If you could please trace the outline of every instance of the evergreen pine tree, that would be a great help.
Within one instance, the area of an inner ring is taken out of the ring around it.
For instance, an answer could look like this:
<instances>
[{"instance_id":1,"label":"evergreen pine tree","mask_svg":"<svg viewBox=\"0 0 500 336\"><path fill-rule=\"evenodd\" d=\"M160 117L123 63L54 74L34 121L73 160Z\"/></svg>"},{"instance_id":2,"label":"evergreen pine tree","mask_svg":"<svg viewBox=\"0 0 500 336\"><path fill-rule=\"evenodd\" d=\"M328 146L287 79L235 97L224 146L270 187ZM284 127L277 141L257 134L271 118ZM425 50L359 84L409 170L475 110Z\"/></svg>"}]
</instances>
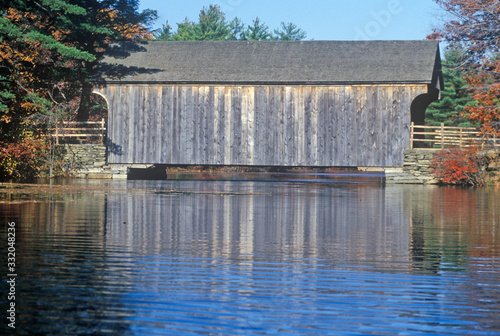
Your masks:
<instances>
[{"instance_id":1,"label":"evergreen pine tree","mask_svg":"<svg viewBox=\"0 0 500 336\"><path fill-rule=\"evenodd\" d=\"M426 111L426 116L425 120L426 124L437 126L442 123L446 126L473 127L475 126L464 114L465 106L473 104L474 102L468 90L464 75L460 68L460 60L462 59L463 51L455 48L448 48L444 54L445 58L442 65L443 71L444 89L441 93L441 99L430 104Z\"/></svg>"}]
</instances>

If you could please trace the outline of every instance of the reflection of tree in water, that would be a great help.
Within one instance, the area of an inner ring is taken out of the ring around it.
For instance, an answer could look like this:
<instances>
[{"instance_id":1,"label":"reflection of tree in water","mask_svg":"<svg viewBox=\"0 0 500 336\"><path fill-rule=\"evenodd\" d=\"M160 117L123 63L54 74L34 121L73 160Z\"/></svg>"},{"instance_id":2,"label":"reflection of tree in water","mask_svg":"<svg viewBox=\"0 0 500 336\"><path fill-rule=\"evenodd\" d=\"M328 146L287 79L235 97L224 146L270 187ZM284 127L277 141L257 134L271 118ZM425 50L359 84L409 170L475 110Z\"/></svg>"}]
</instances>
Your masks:
<instances>
[{"instance_id":1,"label":"reflection of tree in water","mask_svg":"<svg viewBox=\"0 0 500 336\"><path fill-rule=\"evenodd\" d=\"M497 226L500 221L500 211L498 211L498 191L486 188L476 189L471 189L451 187L413 187L407 197L411 199L412 221L411 249L415 269L437 271L443 270L462 271L468 266L470 258L480 258L485 257L492 258L500 256L500 236Z\"/></svg>"}]
</instances>

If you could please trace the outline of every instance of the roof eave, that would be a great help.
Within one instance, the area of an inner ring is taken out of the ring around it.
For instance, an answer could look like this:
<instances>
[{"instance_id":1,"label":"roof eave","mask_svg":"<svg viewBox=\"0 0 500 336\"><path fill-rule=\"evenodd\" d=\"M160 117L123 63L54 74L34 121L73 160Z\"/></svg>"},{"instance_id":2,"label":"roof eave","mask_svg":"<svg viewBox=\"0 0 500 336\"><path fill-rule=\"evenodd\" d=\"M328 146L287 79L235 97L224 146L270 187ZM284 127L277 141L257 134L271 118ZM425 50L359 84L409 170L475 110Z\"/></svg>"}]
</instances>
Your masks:
<instances>
[{"instance_id":1,"label":"roof eave","mask_svg":"<svg viewBox=\"0 0 500 336\"><path fill-rule=\"evenodd\" d=\"M120 84L124 85L128 84L143 85L199 85L222 86L226 85L237 86L263 86L270 85L311 86L334 86L357 85L419 85L417 84L426 85L432 84L432 81L353 81L138 81L116 80L100 80L93 82L98 85L115 84Z\"/></svg>"}]
</instances>

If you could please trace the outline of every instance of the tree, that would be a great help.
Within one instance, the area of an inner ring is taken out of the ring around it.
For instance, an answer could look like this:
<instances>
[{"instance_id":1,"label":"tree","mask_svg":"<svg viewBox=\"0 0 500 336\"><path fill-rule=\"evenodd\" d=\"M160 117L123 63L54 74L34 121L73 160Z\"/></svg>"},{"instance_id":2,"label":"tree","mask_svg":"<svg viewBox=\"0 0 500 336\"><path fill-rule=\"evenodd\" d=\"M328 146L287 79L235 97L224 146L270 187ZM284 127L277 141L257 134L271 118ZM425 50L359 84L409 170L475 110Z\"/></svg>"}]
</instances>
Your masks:
<instances>
[{"instance_id":1,"label":"tree","mask_svg":"<svg viewBox=\"0 0 500 336\"><path fill-rule=\"evenodd\" d=\"M81 86L81 96L77 119L82 121L88 119L91 106L90 98L92 91L90 77L103 55L107 45L115 40L133 40L148 39L153 38L146 27L157 19L156 11L147 10L138 13L139 0L108 0L104 1L94 0L66 0L74 3L85 10L86 16L79 16L73 15L58 23L69 32L62 41L95 56L93 61L86 61L75 69L77 81Z\"/></svg>"},{"instance_id":2,"label":"tree","mask_svg":"<svg viewBox=\"0 0 500 336\"><path fill-rule=\"evenodd\" d=\"M15 0L1 6L2 14L0 23L2 64L8 64L2 68L3 109L12 107L5 103L5 98L16 96L14 105L27 98L38 112L58 104L52 91L54 87L59 89L64 87L81 92L77 118L84 120L89 116L91 88L90 76L103 54L106 46L114 40L128 39L149 38L150 34L145 26L156 18L156 12L149 10L138 13L138 0L129 1L121 0L43 0L37 1ZM74 98L59 90L56 94L67 99ZM29 82L24 79L26 71L22 69L31 69ZM24 97L20 97L16 92L24 92Z\"/></svg>"},{"instance_id":3,"label":"tree","mask_svg":"<svg viewBox=\"0 0 500 336\"><path fill-rule=\"evenodd\" d=\"M275 35L275 39L285 41L297 41L302 40L306 38L306 32L299 28L294 24L290 22L289 23L281 22L281 24L280 29L275 29L274 31Z\"/></svg>"},{"instance_id":4,"label":"tree","mask_svg":"<svg viewBox=\"0 0 500 336\"><path fill-rule=\"evenodd\" d=\"M38 120L46 122L65 115L75 115L75 110L80 119L87 119L89 111L92 107L90 75L102 56L107 45L113 41L125 39L131 40L152 37L145 25L156 19L156 12L149 10L138 13L138 0L13 0L0 3L0 174L4 173L10 176L16 176L22 169L22 177L39 170L40 158L46 153L47 143L46 139L37 137L36 132L40 127Z\"/></svg>"},{"instance_id":5,"label":"tree","mask_svg":"<svg viewBox=\"0 0 500 336\"><path fill-rule=\"evenodd\" d=\"M27 122L26 117L35 113L48 113L53 105L57 105L64 96L62 89L63 77L68 76L75 63L90 62L95 60L95 56L87 52L61 42L61 36L66 33L62 28L52 24L54 19L46 12L57 11L71 15L85 15L84 11L80 8L61 1L41 2L42 6L37 6L29 1L16 1L9 4L17 7L7 7L7 4L1 5L0 28L0 46L1 108L0 127L3 140L14 139L16 135L22 133Z\"/></svg>"},{"instance_id":6,"label":"tree","mask_svg":"<svg viewBox=\"0 0 500 336\"><path fill-rule=\"evenodd\" d=\"M163 41L167 41L172 40L174 34L172 31L172 27L168 24L168 20L166 23L162 25L162 28L158 30L154 33L154 37L156 40Z\"/></svg>"},{"instance_id":7,"label":"tree","mask_svg":"<svg viewBox=\"0 0 500 336\"><path fill-rule=\"evenodd\" d=\"M252 25L245 26L240 19L236 18L228 22L225 15L218 5L210 5L208 8L204 7L200 12L197 23L186 18L183 22L177 24L177 29L174 33L171 26L166 22L161 29L154 34L155 40L170 41L215 40L274 40L295 41L304 39L307 36L305 32L292 23L282 23L280 29L275 30L275 36L270 32L268 26L261 22L259 18L254 19Z\"/></svg>"},{"instance_id":8,"label":"tree","mask_svg":"<svg viewBox=\"0 0 500 336\"><path fill-rule=\"evenodd\" d=\"M203 8L199 15L199 22L194 27L195 36L195 40L228 40L230 33L230 26L227 22L225 18L225 14L221 11L219 6L215 5L210 5L209 8Z\"/></svg>"},{"instance_id":9,"label":"tree","mask_svg":"<svg viewBox=\"0 0 500 336\"><path fill-rule=\"evenodd\" d=\"M451 17L440 29L436 29L428 38L435 39L445 39L451 46L462 48L467 51L461 60L461 64L466 74L467 81L472 91L472 97L477 103L464 109L472 121L481 123L482 129L485 133L495 133L500 135L500 22L500 1L496 0L435 0Z\"/></svg>"},{"instance_id":10,"label":"tree","mask_svg":"<svg viewBox=\"0 0 500 336\"><path fill-rule=\"evenodd\" d=\"M245 32L244 30L245 26L239 18L236 17L230 22L229 27L230 30L228 38L230 40L242 40Z\"/></svg>"},{"instance_id":11,"label":"tree","mask_svg":"<svg viewBox=\"0 0 500 336\"><path fill-rule=\"evenodd\" d=\"M270 40L272 37L270 32L269 31L269 27L263 23L261 23L258 17L257 18L253 20L253 24L252 25L248 25L246 30L243 35L243 40L257 40L261 41Z\"/></svg>"},{"instance_id":12,"label":"tree","mask_svg":"<svg viewBox=\"0 0 500 336\"><path fill-rule=\"evenodd\" d=\"M464 51L456 48L447 48L444 54L444 58L442 66L443 70L444 89L441 93L442 98L438 101L430 104L426 111L426 124L437 126L443 123L448 126L471 127L475 125L465 116L465 110L466 106L473 105L473 100L468 90L466 81L464 78L464 73L461 71L459 62L462 57Z\"/></svg>"}]
</instances>

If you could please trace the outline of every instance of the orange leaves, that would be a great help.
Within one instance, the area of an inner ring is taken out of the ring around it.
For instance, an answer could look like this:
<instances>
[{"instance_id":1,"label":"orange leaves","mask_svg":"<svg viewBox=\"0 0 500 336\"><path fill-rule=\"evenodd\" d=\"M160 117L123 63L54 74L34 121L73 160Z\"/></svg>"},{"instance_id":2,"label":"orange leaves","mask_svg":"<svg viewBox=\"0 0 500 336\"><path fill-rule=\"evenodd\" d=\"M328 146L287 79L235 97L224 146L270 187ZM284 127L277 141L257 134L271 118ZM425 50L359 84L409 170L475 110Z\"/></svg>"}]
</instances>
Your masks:
<instances>
[{"instance_id":1,"label":"orange leaves","mask_svg":"<svg viewBox=\"0 0 500 336\"><path fill-rule=\"evenodd\" d=\"M116 10L107 8L99 11L99 22L106 23L107 27L114 31L119 32L121 36L125 39L132 40L139 39L152 39L153 35L149 32L145 26L141 24L122 23L120 19L119 14Z\"/></svg>"},{"instance_id":2,"label":"orange leaves","mask_svg":"<svg viewBox=\"0 0 500 336\"><path fill-rule=\"evenodd\" d=\"M473 93L472 97L477 103L472 106L467 106L465 110L471 120L481 123L483 133L486 133L500 135L500 83L498 77L491 73L483 72L477 75L469 75L467 79ZM498 61L494 66L495 70L498 66Z\"/></svg>"},{"instance_id":3,"label":"orange leaves","mask_svg":"<svg viewBox=\"0 0 500 336\"><path fill-rule=\"evenodd\" d=\"M452 45L460 46L466 49L461 62L467 74L466 78L474 100L477 101L475 105L466 107L465 112L472 121L481 123L483 132L500 135L500 20L500 1L496 0L434 0L453 17L440 28L428 37L431 38L441 37Z\"/></svg>"},{"instance_id":4,"label":"orange leaves","mask_svg":"<svg viewBox=\"0 0 500 336\"><path fill-rule=\"evenodd\" d=\"M37 177L41 172L43 167L44 157L47 153L49 148L47 142L41 139L36 139L32 137L26 137L22 142L14 143L0 143L0 179L11 178L30 178Z\"/></svg>"}]
</instances>

